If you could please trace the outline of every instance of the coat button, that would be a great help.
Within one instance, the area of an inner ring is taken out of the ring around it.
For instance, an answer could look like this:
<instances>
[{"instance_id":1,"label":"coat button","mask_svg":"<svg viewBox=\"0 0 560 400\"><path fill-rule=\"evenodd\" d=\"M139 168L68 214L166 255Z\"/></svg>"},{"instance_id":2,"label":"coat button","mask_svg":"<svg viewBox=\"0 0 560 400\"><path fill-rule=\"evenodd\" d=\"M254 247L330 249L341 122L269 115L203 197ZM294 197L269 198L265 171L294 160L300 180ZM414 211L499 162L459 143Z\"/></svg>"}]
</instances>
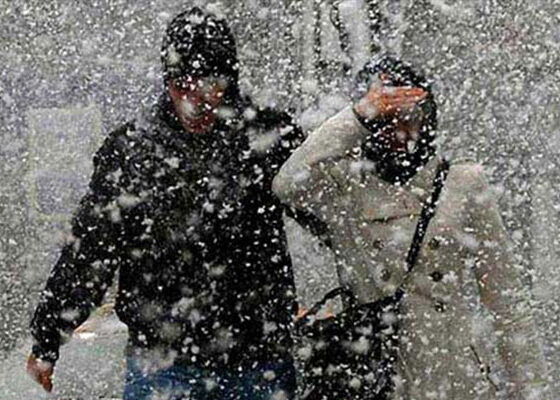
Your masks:
<instances>
[{"instance_id":1,"label":"coat button","mask_svg":"<svg viewBox=\"0 0 560 400\"><path fill-rule=\"evenodd\" d=\"M434 307L437 312L443 313L446 309L446 305L443 301L439 300L438 299L435 303Z\"/></svg>"},{"instance_id":2,"label":"coat button","mask_svg":"<svg viewBox=\"0 0 560 400\"><path fill-rule=\"evenodd\" d=\"M383 281L387 282L391 277L391 272L387 269L383 269L380 273L380 279Z\"/></svg>"},{"instance_id":3,"label":"coat button","mask_svg":"<svg viewBox=\"0 0 560 400\"><path fill-rule=\"evenodd\" d=\"M443 278L443 274L439 271L435 271L429 275L434 282L438 282L442 280Z\"/></svg>"},{"instance_id":4,"label":"coat button","mask_svg":"<svg viewBox=\"0 0 560 400\"><path fill-rule=\"evenodd\" d=\"M428 244L429 247L434 250L439 248L440 246L440 240L434 237L434 238L431 239Z\"/></svg>"}]
</instances>

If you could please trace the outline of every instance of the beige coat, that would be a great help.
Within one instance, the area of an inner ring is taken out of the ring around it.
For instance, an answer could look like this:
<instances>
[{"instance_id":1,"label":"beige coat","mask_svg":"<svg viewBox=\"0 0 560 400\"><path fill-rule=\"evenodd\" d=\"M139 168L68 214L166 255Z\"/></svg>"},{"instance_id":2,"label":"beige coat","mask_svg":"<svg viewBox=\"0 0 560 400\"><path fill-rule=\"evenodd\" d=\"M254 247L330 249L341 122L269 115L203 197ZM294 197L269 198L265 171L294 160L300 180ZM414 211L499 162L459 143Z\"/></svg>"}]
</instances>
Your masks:
<instances>
[{"instance_id":1,"label":"beige coat","mask_svg":"<svg viewBox=\"0 0 560 400\"><path fill-rule=\"evenodd\" d=\"M406 294L402 304L403 314L398 371L394 398L407 400L542 399L549 398L545 385L546 373L542 354L532 320L528 294L521 281L519 267L512 262L507 236L496 205L495 198L484 177L481 165L470 162L452 164L435 216L430 223L415 269L405 282ZM339 263L339 278L349 285L362 302L372 301L392 293L403 282L406 256L423 202L432 190L432 182L439 159L434 157L406 186L398 187L379 179L372 171L372 164L360 158L360 141L369 133L355 118L350 108L346 108L313 132L282 168L274 182L274 191L287 204L312 212L328 224Z\"/></svg>"}]
</instances>

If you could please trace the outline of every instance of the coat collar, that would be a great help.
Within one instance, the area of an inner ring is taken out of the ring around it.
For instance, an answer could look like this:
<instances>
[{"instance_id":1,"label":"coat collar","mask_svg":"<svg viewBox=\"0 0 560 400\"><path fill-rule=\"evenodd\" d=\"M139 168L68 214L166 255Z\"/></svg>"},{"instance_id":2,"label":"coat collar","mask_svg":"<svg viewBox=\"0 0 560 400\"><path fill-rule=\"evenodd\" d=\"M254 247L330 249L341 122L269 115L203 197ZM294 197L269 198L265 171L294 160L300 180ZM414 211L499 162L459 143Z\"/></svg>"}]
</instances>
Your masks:
<instances>
[{"instance_id":1,"label":"coat collar","mask_svg":"<svg viewBox=\"0 0 560 400\"><path fill-rule=\"evenodd\" d=\"M358 190L357 200L361 203L359 208L362 213L362 218L367 221L385 221L402 217L419 215L423 204L431 193L435 174L441 158L436 155L408 182L402 186L398 186L385 181L373 174L368 176L364 186L365 190Z\"/></svg>"},{"instance_id":2,"label":"coat collar","mask_svg":"<svg viewBox=\"0 0 560 400\"><path fill-rule=\"evenodd\" d=\"M431 193L433 189L433 183L438 166L441 163L442 159L437 153L419 172L414 176L411 179L404 187L408 187L411 192L417 196L420 201L424 202Z\"/></svg>"}]
</instances>

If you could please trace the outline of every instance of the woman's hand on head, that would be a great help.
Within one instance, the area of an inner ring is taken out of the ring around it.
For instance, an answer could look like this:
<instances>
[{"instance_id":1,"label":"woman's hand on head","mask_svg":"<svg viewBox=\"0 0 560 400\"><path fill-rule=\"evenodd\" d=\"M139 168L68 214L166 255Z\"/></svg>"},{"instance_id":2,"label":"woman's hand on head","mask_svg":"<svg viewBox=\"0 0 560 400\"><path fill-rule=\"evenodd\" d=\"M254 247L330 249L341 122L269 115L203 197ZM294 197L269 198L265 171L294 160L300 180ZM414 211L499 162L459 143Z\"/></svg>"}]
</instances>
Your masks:
<instances>
[{"instance_id":1,"label":"woman's hand on head","mask_svg":"<svg viewBox=\"0 0 560 400\"><path fill-rule=\"evenodd\" d=\"M417 104L419 102L426 98L428 92L422 88L406 86L397 87L393 86L385 86L374 82L366 94L354 107L355 111L362 117L366 119L373 119L379 117L389 117L412 111Z\"/></svg>"}]
</instances>

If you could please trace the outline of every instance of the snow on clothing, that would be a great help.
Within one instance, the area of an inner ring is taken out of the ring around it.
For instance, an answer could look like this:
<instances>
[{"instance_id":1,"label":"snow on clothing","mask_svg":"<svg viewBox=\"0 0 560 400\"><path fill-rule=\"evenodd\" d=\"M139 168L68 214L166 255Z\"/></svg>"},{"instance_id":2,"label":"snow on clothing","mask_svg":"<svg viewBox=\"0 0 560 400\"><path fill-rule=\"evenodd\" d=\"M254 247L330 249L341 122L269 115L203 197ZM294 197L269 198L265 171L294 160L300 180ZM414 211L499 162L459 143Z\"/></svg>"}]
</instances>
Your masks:
<instances>
[{"instance_id":1,"label":"snow on clothing","mask_svg":"<svg viewBox=\"0 0 560 400\"><path fill-rule=\"evenodd\" d=\"M63 334L67 334L87 319L92 308L99 305L117 269L120 278L115 311L130 330L130 348L166 348L193 363L239 364L246 360L280 360L289 357L291 316L294 312L293 279L290 259L286 249L281 206L271 189L271 182L278 169L301 140L301 133L287 115L268 110L246 108L244 115L253 117L219 121L211 133L194 136L185 132L171 112L170 103L164 102L150 118L127 125L110 134L94 158L95 169L88 192L82 200L73 221L73 240L65 246L49 277L31 324L35 345L32 351L43 360L56 361Z\"/></svg>"},{"instance_id":2,"label":"snow on clothing","mask_svg":"<svg viewBox=\"0 0 560 400\"><path fill-rule=\"evenodd\" d=\"M175 17L169 24L163 41L162 56L164 80L185 76L226 78L228 84L216 124L205 134L187 134L174 113L167 89L159 104L149 115L110 134L94 159L95 168L88 192L81 202L73 222L73 240L64 247L61 256L50 275L31 324L35 345L32 351L41 359L55 362L64 336L84 321L94 306L98 307L118 268L119 286L115 311L129 329L129 354L139 349L162 354L163 359L173 356L176 361L206 367L237 366L255 361L281 362L289 359L291 315L295 312L293 277L284 234L281 205L271 190L272 178L301 140L301 132L286 114L269 109L256 109L239 94L237 60L235 41L225 21L195 7Z\"/></svg>"},{"instance_id":3,"label":"snow on clothing","mask_svg":"<svg viewBox=\"0 0 560 400\"><path fill-rule=\"evenodd\" d=\"M494 196L485 179L480 165L465 162L452 164L434 217L430 223L414 270L405 283L406 295L402 302L401 333L394 398L411 400L436 399L514 399L547 398L544 392L546 373L531 315L528 294L522 285L519 268L511 260L506 233L497 209ZM365 160L356 149L372 133L358 121L351 108L346 108L313 132L282 168L274 182L274 190L285 203L313 214L328 225L334 250L338 260L338 273L342 282L350 287L361 302L370 302L393 293L402 282L406 267L405 259L422 205L432 190L431 184L440 158L436 156L405 185L394 185L375 176L373 163Z\"/></svg>"}]
</instances>

